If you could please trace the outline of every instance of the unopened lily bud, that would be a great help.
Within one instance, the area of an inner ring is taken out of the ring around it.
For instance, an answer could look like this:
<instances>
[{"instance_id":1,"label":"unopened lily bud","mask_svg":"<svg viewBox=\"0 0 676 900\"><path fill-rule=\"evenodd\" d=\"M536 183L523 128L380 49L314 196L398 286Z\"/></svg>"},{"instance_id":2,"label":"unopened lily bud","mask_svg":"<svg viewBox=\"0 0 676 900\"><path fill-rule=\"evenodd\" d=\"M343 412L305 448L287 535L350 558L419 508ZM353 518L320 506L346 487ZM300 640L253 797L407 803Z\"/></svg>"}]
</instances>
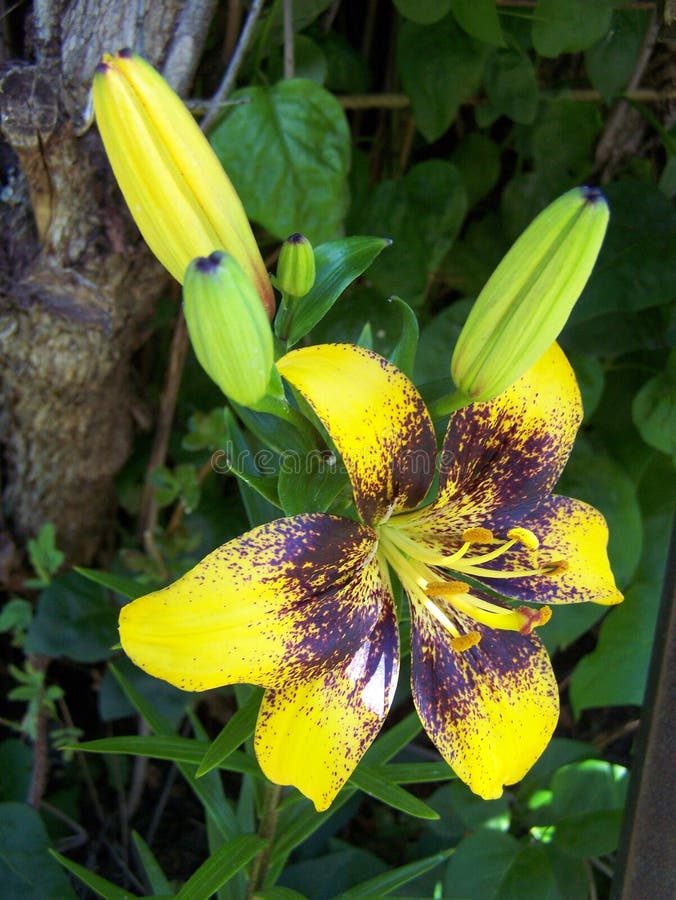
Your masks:
<instances>
[{"instance_id":1,"label":"unopened lily bud","mask_svg":"<svg viewBox=\"0 0 676 900\"><path fill-rule=\"evenodd\" d=\"M473 400L488 400L504 390L540 358L557 337L565 324L590 275L603 241L609 217L607 204L600 190L590 187L578 187L564 194L539 214L507 253L491 276L478 297L460 334L451 363L451 372L457 388Z\"/></svg>"},{"instance_id":2,"label":"unopened lily bud","mask_svg":"<svg viewBox=\"0 0 676 900\"><path fill-rule=\"evenodd\" d=\"M194 259L186 270L183 288L184 312L191 342L198 360L204 369L227 397L244 406L253 406L265 395L273 369L273 338L269 321L255 289L233 256L217 250L208 256Z\"/></svg>"},{"instance_id":3,"label":"unopened lily bud","mask_svg":"<svg viewBox=\"0 0 676 900\"><path fill-rule=\"evenodd\" d=\"M93 84L93 99L97 123L112 169L131 212L147 244L163 265L179 282L183 282L186 267L194 257L206 255L216 249L225 250L235 258L255 288L270 318L274 315L274 298L270 281L241 201L207 140L184 104L159 74L139 56L128 50L122 50L114 56L106 54L97 68Z\"/></svg>"},{"instance_id":4,"label":"unopened lily bud","mask_svg":"<svg viewBox=\"0 0 676 900\"><path fill-rule=\"evenodd\" d=\"M313 248L309 240L299 233L294 233L285 240L281 249L278 263L276 279L278 288L285 293L295 297L302 297L309 292L315 282L315 261Z\"/></svg>"}]
</instances>

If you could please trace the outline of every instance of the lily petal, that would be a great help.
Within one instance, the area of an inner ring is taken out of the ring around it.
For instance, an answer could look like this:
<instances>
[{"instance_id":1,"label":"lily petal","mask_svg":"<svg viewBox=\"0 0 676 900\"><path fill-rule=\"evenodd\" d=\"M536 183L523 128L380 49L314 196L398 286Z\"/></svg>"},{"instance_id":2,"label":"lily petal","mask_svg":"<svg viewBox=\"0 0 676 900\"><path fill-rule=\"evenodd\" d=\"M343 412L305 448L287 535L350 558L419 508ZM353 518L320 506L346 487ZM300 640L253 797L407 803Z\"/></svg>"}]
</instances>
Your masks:
<instances>
[{"instance_id":1,"label":"lily petal","mask_svg":"<svg viewBox=\"0 0 676 900\"><path fill-rule=\"evenodd\" d=\"M354 654L379 618L382 599L369 567L377 545L373 531L354 522L322 514L306 514L265 524L218 548L174 584L136 600L121 609L120 636L125 653L142 669L183 689L197 691L232 683L245 682L273 688L302 674L319 674Z\"/></svg>"},{"instance_id":2,"label":"lily petal","mask_svg":"<svg viewBox=\"0 0 676 900\"><path fill-rule=\"evenodd\" d=\"M486 519L496 510L509 510L516 507L531 508L548 495L558 479L572 448L582 414L581 399L573 371L563 351L555 343L541 359L509 388L491 401L472 404L455 412L450 419L444 443L440 472L440 491L434 503L421 511L406 515L419 538L434 545L455 546L465 528L484 525Z\"/></svg>"},{"instance_id":3,"label":"lily petal","mask_svg":"<svg viewBox=\"0 0 676 900\"><path fill-rule=\"evenodd\" d=\"M545 604L591 602L603 605L612 605L622 602L623 596L616 586L607 555L608 529L603 515L590 505L577 500L554 495L547 499L528 515L519 516L515 521L510 514L499 514L487 521L487 527L500 536L514 526L526 527L539 538L539 550L533 551L514 547L509 553L509 567L528 569L550 562L559 564L549 575L545 572L519 578L491 578L483 582L494 590L514 599Z\"/></svg>"},{"instance_id":4,"label":"lily petal","mask_svg":"<svg viewBox=\"0 0 676 900\"><path fill-rule=\"evenodd\" d=\"M349 344L329 344L298 349L284 356L277 364L279 371L305 398L326 428L342 457L353 484L356 506L363 521L372 524L387 518L394 510L413 507L423 499L431 483L434 472L436 445L432 421L416 388L396 367L375 353Z\"/></svg>"},{"instance_id":5,"label":"lily petal","mask_svg":"<svg viewBox=\"0 0 676 900\"><path fill-rule=\"evenodd\" d=\"M559 706L557 684L546 652L538 637L488 628L458 614L455 621L465 632L479 631L481 642L462 651L453 650L443 625L412 603L412 685L414 701L424 727L443 757L472 791L485 799L501 797L503 786L517 782L526 774L547 746L557 722Z\"/></svg>"},{"instance_id":6,"label":"lily petal","mask_svg":"<svg viewBox=\"0 0 676 900\"><path fill-rule=\"evenodd\" d=\"M353 655L340 666L311 679L299 678L279 689L266 691L259 715L255 737L255 751L261 767L268 778L277 784L292 784L313 801L318 813L328 808L380 730L392 702L399 672L398 631L389 587L381 579L373 562L368 571L378 579L382 606L381 618Z\"/></svg>"}]
</instances>

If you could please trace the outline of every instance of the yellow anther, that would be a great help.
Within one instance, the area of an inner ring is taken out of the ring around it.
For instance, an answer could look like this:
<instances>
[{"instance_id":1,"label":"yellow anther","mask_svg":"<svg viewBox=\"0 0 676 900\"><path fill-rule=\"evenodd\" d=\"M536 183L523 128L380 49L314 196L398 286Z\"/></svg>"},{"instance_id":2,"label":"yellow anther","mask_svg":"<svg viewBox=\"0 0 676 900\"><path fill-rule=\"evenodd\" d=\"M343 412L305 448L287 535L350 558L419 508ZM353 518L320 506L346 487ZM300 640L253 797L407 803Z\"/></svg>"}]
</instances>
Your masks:
<instances>
[{"instance_id":1,"label":"yellow anther","mask_svg":"<svg viewBox=\"0 0 676 900\"><path fill-rule=\"evenodd\" d=\"M458 580L450 580L446 581L429 583L425 589L425 593L429 596L441 596L441 597L462 595L468 593L469 587L466 583Z\"/></svg>"},{"instance_id":2,"label":"yellow anther","mask_svg":"<svg viewBox=\"0 0 676 900\"><path fill-rule=\"evenodd\" d=\"M557 575L569 570L569 563L565 560L552 560L543 565L542 570L544 574L551 575Z\"/></svg>"},{"instance_id":3,"label":"yellow anther","mask_svg":"<svg viewBox=\"0 0 676 900\"><path fill-rule=\"evenodd\" d=\"M552 610L548 607L543 606L536 609L523 606L517 608L517 613L521 616L522 622L519 632L524 635L531 634L534 628L544 625L551 619L552 614Z\"/></svg>"},{"instance_id":4,"label":"yellow anther","mask_svg":"<svg viewBox=\"0 0 676 900\"><path fill-rule=\"evenodd\" d=\"M529 550L537 550L539 546L539 541L536 535L528 529L521 527L514 527L508 531L507 536L510 540L514 540L521 544Z\"/></svg>"},{"instance_id":5,"label":"yellow anther","mask_svg":"<svg viewBox=\"0 0 676 900\"><path fill-rule=\"evenodd\" d=\"M462 535L462 539L464 543L472 543L487 544L493 542L493 533L488 529L481 527L472 527L465 530Z\"/></svg>"},{"instance_id":6,"label":"yellow anther","mask_svg":"<svg viewBox=\"0 0 676 900\"><path fill-rule=\"evenodd\" d=\"M451 647L455 650L461 653L478 644L482 638L478 631L471 631L467 633L451 639Z\"/></svg>"}]
</instances>

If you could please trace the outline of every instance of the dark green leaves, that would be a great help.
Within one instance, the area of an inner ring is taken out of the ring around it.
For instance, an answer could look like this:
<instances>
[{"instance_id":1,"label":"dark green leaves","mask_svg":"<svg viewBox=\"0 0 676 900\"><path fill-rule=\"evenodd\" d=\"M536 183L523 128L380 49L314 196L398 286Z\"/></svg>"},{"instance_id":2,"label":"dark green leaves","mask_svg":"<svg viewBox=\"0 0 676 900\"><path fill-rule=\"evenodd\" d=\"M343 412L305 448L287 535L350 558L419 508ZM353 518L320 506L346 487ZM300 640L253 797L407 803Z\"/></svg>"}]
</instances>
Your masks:
<instances>
[{"instance_id":1,"label":"dark green leaves","mask_svg":"<svg viewBox=\"0 0 676 900\"><path fill-rule=\"evenodd\" d=\"M431 279L438 270L462 224L467 206L466 194L460 172L451 164L437 159L421 163L411 168L403 179L382 181L373 192L369 203L359 224L360 230L387 235L393 239L394 245L387 255L376 261L369 271L370 280L385 295L396 294L412 305L417 306L423 301Z\"/></svg>"},{"instance_id":2,"label":"dark green leaves","mask_svg":"<svg viewBox=\"0 0 676 900\"><path fill-rule=\"evenodd\" d=\"M434 141L445 132L455 117L460 105L478 88L488 47L470 37L457 24L452 15L432 25L420 25L405 21L400 29L398 48L399 69L404 89L410 98L417 126L428 141Z\"/></svg>"},{"instance_id":3,"label":"dark green leaves","mask_svg":"<svg viewBox=\"0 0 676 900\"><path fill-rule=\"evenodd\" d=\"M35 900L73 900L75 895L62 869L48 854L49 839L38 811L23 803L5 802L0 804L0 880L2 896L6 898L29 898Z\"/></svg>"},{"instance_id":4,"label":"dark green leaves","mask_svg":"<svg viewBox=\"0 0 676 900\"><path fill-rule=\"evenodd\" d=\"M626 180L609 185L605 191L611 211L610 223L604 244L591 277L572 315L572 322L576 323L611 312L632 312L668 303L676 297L676 286L673 275L673 250L676 233L676 214L666 197L655 187L647 183Z\"/></svg>"},{"instance_id":5,"label":"dark green leaves","mask_svg":"<svg viewBox=\"0 0 676 900\"><path fill-rule=\"evenodd\" d=\"M612 10L612 0L538 0L533 19L532 37L535 48L543 56L555 57L562 53L580 51L589 47L605 35L609 28Z\"/></svg>"},{"instance_id":6,"label":"dark green leaves","mask_svg":"<svg viewBox=\"0 0 676 900\"><path fill-rule=\"evenodd\" d=\"M28 632L26 647L27 651L57 657L64 657L80 662L91 662L106 659L112 654L111 647L117 640L117 610L105 589L74 572L59 577L41 593L36 614Z\"/></svg>"},{"instance_id":7,"label":"dark green leaves","mask_svg":"<svg viewBox=\"0 0 676 900\"><path fill-rule=\"evenodd\" d=\"M335 98L313 81L292 78L269 88L255 87L238 92L234 98L246 101L232 110L211 134L211 142L239 194L250 217L261 224L277 238L282 239L297 231L307 236L314 245L340 235L348 201L346 178L350 159L349 133L343 111Z\"/></svg>"}]
</instances>

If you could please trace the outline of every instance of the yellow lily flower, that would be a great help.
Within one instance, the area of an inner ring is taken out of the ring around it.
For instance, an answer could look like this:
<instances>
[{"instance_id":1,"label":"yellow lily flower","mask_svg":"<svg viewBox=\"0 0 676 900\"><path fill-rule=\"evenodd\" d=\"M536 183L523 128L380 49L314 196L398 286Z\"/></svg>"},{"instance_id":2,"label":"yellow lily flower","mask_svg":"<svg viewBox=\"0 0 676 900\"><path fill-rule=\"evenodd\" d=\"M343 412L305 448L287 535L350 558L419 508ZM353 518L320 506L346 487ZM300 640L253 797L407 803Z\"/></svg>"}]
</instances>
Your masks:
<instances>
[{"instance_id":1,"label":"yellow lily flower","mask_svg":"<svg viewBox=\"0 0 676 900\"><path fill-rule=\"evenodd\" d=\"M265 524L220 547L174 584L130 603L120 612L121 645L137 666L186 690L201 690L244 681L266 688L255 732L255 749L262 769L273 782L294 785L321 810L327 809L382 726L393 698L399 670L398 629L390 579L394 571L408 598L411 618L412 692L421 721L442 755L474 792L486 798L500 797L504 785L520 781L545 748L558 720L558 690L547 654L533 628L548 621L551 604L588 601L610 605L621 601L606 557L607 529L601 514L585 503L551 494L570 451L581 419L580 396L572 369L557 345L507 390L492 400L468 406L452 414L439 460L432 421L416 388L395 366L372 352L343 343L294 350L277 363L282 376L308 401L339 451L351 480L359 521L319 513L298 515ZM438 461L440 478L436 499L424 504ZM539 609L509 602L540 603Z\"/></svg>"},{"instance_id":2,"label":"yellow lily flower","mask_svg":"<svg viewBox=\"0 0 676 900\"><path fill-rule=\"evenodd\" d=\"M208 141L183 103L162 77L137 54L125 49L114 55L106 54L96 70L93 82L93 100L97 124L110 164L129 208L147 244L165 268L182 284L187 265L196 257L207 257L214 250L224 250L234 258L255 287L270 319L274 316L275 302L270 280L241 201Z\"/></svg>"}]
</instances>

